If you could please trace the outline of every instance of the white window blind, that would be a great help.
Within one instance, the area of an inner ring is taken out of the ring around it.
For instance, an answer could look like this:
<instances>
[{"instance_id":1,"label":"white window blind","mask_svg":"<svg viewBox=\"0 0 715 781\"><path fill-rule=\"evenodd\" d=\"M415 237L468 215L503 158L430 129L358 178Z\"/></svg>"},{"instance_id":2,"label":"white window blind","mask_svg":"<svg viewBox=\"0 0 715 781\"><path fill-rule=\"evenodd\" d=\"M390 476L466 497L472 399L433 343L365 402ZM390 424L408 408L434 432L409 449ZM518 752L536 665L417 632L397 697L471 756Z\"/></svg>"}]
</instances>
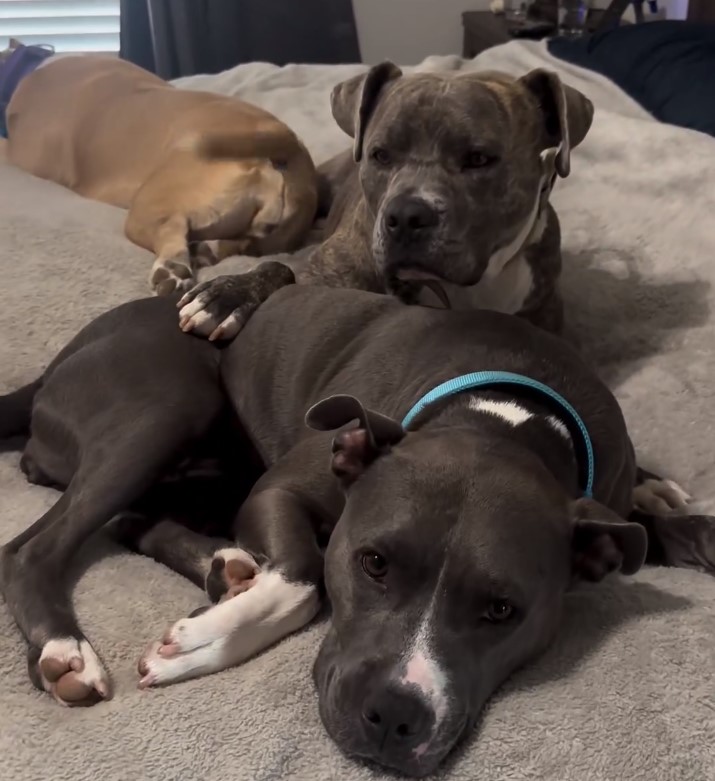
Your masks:
<instances>
[{"instance_id":1,"label":"white window blind","mask_svg":"<svg viewBox=\"0 0 715 781\"><path fill-rule=\"evenodd\" d=\"M8 47L9 38L15 38L26 44L50 44L59 52L117 52L119 48L119 0L0 0L0 51Z\"/></svg>"}]
</instances>

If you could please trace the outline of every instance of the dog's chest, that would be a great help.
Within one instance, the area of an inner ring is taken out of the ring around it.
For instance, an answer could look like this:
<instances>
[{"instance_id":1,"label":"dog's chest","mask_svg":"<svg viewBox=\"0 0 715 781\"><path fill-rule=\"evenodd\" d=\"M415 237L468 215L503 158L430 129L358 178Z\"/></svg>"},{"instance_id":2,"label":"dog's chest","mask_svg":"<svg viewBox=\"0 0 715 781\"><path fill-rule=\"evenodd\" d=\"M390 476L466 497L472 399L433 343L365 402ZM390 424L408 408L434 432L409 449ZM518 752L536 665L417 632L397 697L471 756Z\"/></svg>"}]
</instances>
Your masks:
<instances>
[{"instance_id":1,"label":"dog's chest","mask_svg":"<svg viewBox=\"0 0 715 781\"><path fill-rule=\"evenodd\" d=\"M451 308L455 310L489 309L508 314L515 314L521 311L533 288L534 280L530 265L524 253L520 252L498 270L488 267L480 282L473 286L463 287L448 283L441 283L449 299ZM427 305L435 305L436 298L434 293L425 287L420 295L420 303Z\"/></svg>"}]
</instances>

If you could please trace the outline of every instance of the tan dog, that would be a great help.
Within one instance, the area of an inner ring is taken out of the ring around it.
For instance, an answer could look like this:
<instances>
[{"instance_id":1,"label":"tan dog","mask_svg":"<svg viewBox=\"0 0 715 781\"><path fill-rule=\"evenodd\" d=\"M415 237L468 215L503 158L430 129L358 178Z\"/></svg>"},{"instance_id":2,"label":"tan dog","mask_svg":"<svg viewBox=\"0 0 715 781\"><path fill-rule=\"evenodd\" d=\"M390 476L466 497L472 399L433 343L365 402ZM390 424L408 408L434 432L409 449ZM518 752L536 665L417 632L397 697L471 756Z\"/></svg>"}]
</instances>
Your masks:
<instances>
[{"instance_id":1,"label":"tan dog","mask_svg":"<svg viewBox=\"0 0 715 781\"><path fill-rule=\"evenodd\" d=\"M317 176L309 153L289 128L267 112L232 97L178 89L149 72L119 59L99 56L76 56L51 59L21 81L7 108L8 161L37 176L57 182L86 197L129 209L125 230L129 240L157 254L149 282L159 295L193 286L195 264L213 263L235 253L259 255L295 250L310 229L317 207Z\"/></svg>"}]
</instances>

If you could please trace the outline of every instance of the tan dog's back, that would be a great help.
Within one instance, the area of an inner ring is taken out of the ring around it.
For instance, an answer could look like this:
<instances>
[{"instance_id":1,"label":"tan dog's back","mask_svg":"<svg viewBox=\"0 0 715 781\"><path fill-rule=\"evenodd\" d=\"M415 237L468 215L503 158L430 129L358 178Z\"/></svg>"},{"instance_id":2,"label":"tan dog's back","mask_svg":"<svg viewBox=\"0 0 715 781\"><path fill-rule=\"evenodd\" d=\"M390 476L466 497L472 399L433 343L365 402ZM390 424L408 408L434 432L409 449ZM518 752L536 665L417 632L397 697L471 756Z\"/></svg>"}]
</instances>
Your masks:
<instances>
[{"instance_id":1,"label":"tan dog's back","mask_svg":"<svg viewBox=\"0 0 715 781\"><path fill-rule=\"evenodd\" d=\"M308 233L317 208L317 177L310 155L294 133L270 113L232 97L178 89L152 74L120 59L91 55L53 59L23 79L7 107L8 161L35 175L59 183L84 196L129 209L125 232L133 242L153 251L157 257L150 279L153 290L164 294L191 286L197 258L210 263L234 253L268 254L296 249ZM189 250L190 244L201 245L196 258Z\"/></svg>"},{"instance_id":2,"label":"tan dog's back","mask_svg":"<svg viewBox=\"0 0 715 781\"><path fill-rule=\"evenodd\" d=\"M77 56L58 59L37 70L22 81L8 107L9 161L36 175L59 183L83 195L126 208L151 171L160 165L164 157L182 144L189 144L203 132L254 134L278 122L271 114L241 101L201 92L179 90L151 73L117 58L97 56Z\"/></svg>"}]
</instances>

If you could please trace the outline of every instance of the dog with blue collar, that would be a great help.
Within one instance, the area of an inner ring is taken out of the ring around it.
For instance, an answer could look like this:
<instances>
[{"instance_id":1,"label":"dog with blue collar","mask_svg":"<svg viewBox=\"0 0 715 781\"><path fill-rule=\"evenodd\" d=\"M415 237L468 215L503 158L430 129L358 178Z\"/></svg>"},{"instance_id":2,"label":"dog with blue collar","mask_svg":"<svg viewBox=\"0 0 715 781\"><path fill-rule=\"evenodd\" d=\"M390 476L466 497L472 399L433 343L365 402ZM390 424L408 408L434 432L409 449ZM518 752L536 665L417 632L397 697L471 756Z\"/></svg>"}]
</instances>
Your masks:
<instances>
[{"instance_id":1,"label":"dog with blue collar","mask_svg":"<svg viewBox=\"0 0 715 781\"><path fill-rule=\"evenodd\" d=\"M611 572L633 575L646 561L715 571L715 518L684 515L685 494L674 484L639 474L623 415L614 396L571 346L520 318L489 311L448 311L403 305L392 297L351 290L289 285L271 294L234 341L218 350L212 343L183 335L175 325L175 302L160 298L131 302L98 318L69 344L39 381L0 400L0 436L33 432L21 463L33 481L69 486L52 510L3 550L0 587L14 619L28 640L31 676L63 704L92 703L110 695L109 676L79 627L63 584L52 581L88 535L120 511L134 509L129 523L118 526L124 542L203 585L217 604L176 622L139 659L140 687L163 685L236 665L310 622L327 595L333 613L314 670L320 713L327 731L345 753L415 776L429 775L476 723L488 699L511 672L544 651L558 631L566 592L580 580L598 581ZM237 481L248 468L247 450L258 455L265 468L234 520L214 533L234 537L232 547L166 518L137 513L136 501L182 457L204 455L209 445L239 458L240 472L225 472L238 506Z\"/></svg>"}]
</instances>

